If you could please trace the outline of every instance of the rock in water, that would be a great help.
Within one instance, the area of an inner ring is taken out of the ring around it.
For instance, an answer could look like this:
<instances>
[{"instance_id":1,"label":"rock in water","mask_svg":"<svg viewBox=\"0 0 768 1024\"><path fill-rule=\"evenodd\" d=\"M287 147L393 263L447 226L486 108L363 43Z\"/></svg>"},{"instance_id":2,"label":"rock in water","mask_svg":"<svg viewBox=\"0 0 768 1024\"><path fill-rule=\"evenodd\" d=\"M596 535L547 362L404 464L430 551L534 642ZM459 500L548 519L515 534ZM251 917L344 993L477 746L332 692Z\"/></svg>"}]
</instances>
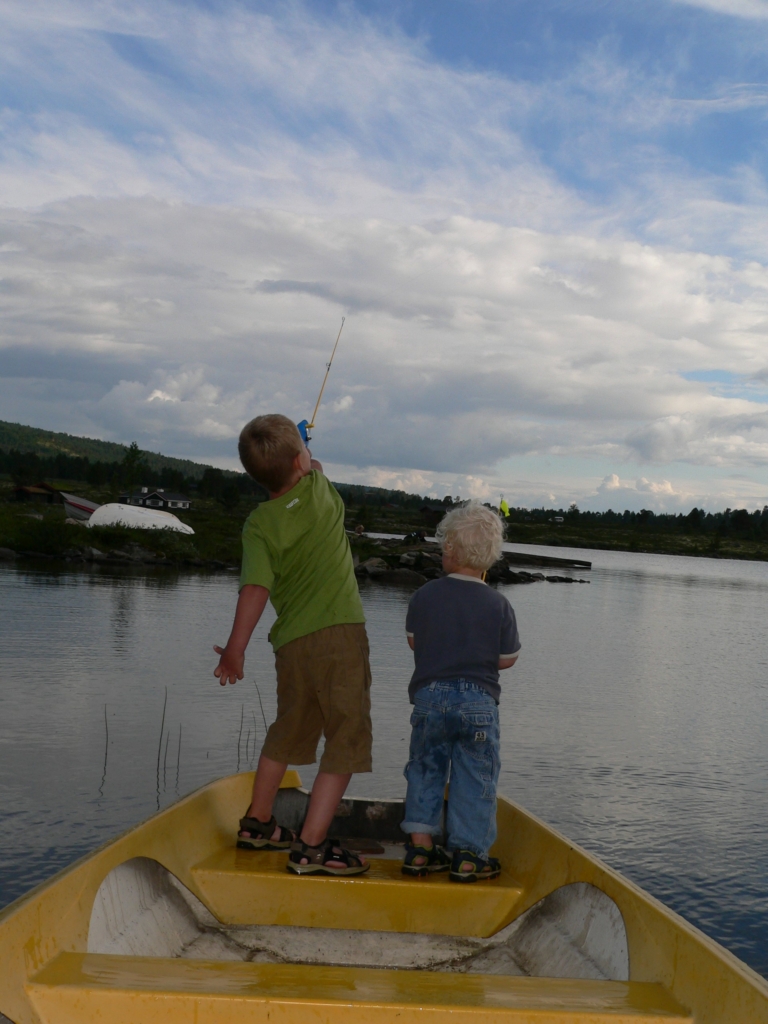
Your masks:
<instances>
[{"instance_id":1,"label":"rock in water","mask_svg":"<svg viewBox=\"0 0 768 1024\"><path fill-rule=\"evenodd\" d=\"M389 567L387 563L382 558L376 557L372 557L367 560L356 567L355 571L357 575L363 576L367 575L373 577L379 576L383 573L388 571Z\"/></svg>"},{"instance_id":2,"label":"rock in water","mask_svg":"<svg viewBox=\"0 0 768 1024\"><path fill-rule=\"evenodd\" d=\"M427 577L411 569L405 568L400 568L392 569L377 575L378 580L383 583L402 584L420 586L427 582Z\"/></svg>"}]
</instances>

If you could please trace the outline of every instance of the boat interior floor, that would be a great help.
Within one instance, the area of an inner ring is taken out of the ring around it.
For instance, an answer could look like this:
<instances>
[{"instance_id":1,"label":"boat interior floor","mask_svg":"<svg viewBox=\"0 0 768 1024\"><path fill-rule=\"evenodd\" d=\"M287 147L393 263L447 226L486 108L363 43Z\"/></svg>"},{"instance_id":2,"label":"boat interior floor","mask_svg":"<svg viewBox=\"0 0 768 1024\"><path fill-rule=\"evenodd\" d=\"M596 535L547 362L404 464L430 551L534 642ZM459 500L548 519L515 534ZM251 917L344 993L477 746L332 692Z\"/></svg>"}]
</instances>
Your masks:
<instances>
[{"instance_id":1,"label":"boat interior floor","mask_svg":"<svg viewBox=\"0 0 768 1024\"><path fill-rule=\"evenodd\" d=\"M448 1015L457 1024L595 1024L693 1024L693 1018L659 984L627 982L626 938L616 906L601 891L582 883L561 888L491 937L280 925L225 925L188 889L155 860L138 856L119 865L105 877L93 906L87 952L61 952L30 978L25 988L41 1024L126 1024L163 1018L164 1024L188 1024L192 1019L224 1024L244 1015L257 1022L304 1020L312 1024L384 1024L396 1017L403 1024L434 1024ZM376 859L385 889L398 861L387 843ZM339 895L353 879L328 879L324 888ZM285 873L298 895L306 891L306 881ZM270 862L257 856L251 863L263 874ZM414 893L433 888L412 879ZM462 892L479 886L445 886Z\"/></svg>"},{"instance_id":2,"label":"boat interior floor","mask_svg":"<svg viewBox=\"0 0 768 1024\"><path fill-rule=\"evenodd\" d=\"M615 904L598 889L581 882L553 893L508 925L487 937L480 936L285 924L226 924L158 862L145 858L133 858L112 871L103 882L93 906L87 952L136 956L176 957L183 959L413 969L443 972L628 980L628 958L623 920ZM372 867L382 871L386 879L400 863L395 844L387 844L383 854L372 857ZM447 897L482 897L482 887L491 883L461 886L442 881ZM310 895L306 885L316 880L291 876L282 866L282 874L299 901ZM403 881L414 895L435 890L434 878ZM333 895L342 883L346 901L350 880L326 879L324 888ZM272 857L284 859L285 855L253 854L247 862L257 868ZM356 885L369 887L371 880L364 876Z\"/></svg>"}]
</instances>

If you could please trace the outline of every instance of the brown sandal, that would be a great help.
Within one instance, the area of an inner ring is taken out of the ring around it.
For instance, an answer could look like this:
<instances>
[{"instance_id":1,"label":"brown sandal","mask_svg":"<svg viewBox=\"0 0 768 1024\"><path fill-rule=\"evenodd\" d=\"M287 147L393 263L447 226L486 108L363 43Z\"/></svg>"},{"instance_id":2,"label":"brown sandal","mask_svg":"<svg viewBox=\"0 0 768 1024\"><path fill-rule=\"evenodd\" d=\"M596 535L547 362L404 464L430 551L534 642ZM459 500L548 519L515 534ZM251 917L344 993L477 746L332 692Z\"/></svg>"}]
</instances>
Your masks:
<instances>
[{"instance_id":1,"label":"brown sandal","mask_svg":"<svg viewBox=\"0 0 768 1024\"><path fill-rule=\"evenodd\" d=\"M299 874L318 874L334 876L345 876L361 874L369 870L371 864L363 862L362 858L341 846L339 840L327 839L317 847L310 847L299 839L292 844L286 870ZM342 867L330 865L330 861L341 861Z\"/></svg>"},{"instance_id":2,"label":"brown sandal","mask_svg":"<svg viewBox=\"0 0 768 1024\"><path fill-rule=\"evenodd\" d=\"M273 814L268 822L264 823L255 818L247 817L240 818L237 842L237 847L243 849L275 851L286 850L294 843L297 837L295 831L280 825L278 839L271 839L278 825Z\"/></svg>"}]
</instances>

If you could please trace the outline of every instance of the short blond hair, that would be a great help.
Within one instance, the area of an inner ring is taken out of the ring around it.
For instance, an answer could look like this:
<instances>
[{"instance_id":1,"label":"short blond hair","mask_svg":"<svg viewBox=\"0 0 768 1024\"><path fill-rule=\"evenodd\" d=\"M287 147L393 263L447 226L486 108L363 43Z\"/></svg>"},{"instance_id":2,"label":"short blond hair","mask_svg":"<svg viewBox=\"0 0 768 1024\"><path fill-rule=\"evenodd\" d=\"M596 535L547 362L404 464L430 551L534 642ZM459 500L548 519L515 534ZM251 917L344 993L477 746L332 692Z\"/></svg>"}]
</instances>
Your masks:
<instances>
[{"instance_id":1,"label":"short blond hair","mask_svg":"<svg viewBox=\"0 0 768 1024\"><path fill-rule=\"evenodd\" d=\"M291 478L295 456L302 451L303 441L295 424L286 416L279 414L266 414L255 418L245 425L240 434L238 448L240 460L248 474L271 492L278 492Z\"/></svg>"},{"instance_id":2,"label":"short blond hair","mask_svg":"<svg viewBox=\"0 0 768 1024\"><path fill-rule=\"evenodd\" d=\"M504 536L504 526L499 516L489 508L474 499L450 510L439 524L436 531L436 539L443 549L449 548L459 564L479 570L486 570L500 558Z\"/></svg>"}]
</instances>

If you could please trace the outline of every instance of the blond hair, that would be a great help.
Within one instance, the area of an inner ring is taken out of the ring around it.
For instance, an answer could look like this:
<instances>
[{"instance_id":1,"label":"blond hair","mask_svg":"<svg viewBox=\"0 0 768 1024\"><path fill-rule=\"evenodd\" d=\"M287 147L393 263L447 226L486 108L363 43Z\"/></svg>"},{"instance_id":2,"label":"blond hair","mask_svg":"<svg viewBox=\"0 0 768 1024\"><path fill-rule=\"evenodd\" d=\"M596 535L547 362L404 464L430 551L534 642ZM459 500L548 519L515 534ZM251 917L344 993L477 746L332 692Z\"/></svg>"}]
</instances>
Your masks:
<instances>
[{"instance_id":1,"label":"blond hair","mask_svg":"<svg viewBox=\"0 0 768 1024\"><path fill-rule=\"evenodd\" d=\"M459 564L479 570L486 570L500 558L504 536L504 525L497 514L476 500L471 500L451 510L446 515L439 524L436 531L436 539L443 549L448 548Z\"/></svg>"},{"instance_id":2,"label":"blond hair","mask_svg":"<svg viewBox=\"0 0 768 1024\"><path fill-rule=\"evenodd\" d=\"M288 417L278 414L267 414L256 417L244 426L240 434L238 445L239 457L247 473L271 492L278 492L291 478L295 456L302 451L303 442L296 426Z\"/></svg>"}]
</instances>

